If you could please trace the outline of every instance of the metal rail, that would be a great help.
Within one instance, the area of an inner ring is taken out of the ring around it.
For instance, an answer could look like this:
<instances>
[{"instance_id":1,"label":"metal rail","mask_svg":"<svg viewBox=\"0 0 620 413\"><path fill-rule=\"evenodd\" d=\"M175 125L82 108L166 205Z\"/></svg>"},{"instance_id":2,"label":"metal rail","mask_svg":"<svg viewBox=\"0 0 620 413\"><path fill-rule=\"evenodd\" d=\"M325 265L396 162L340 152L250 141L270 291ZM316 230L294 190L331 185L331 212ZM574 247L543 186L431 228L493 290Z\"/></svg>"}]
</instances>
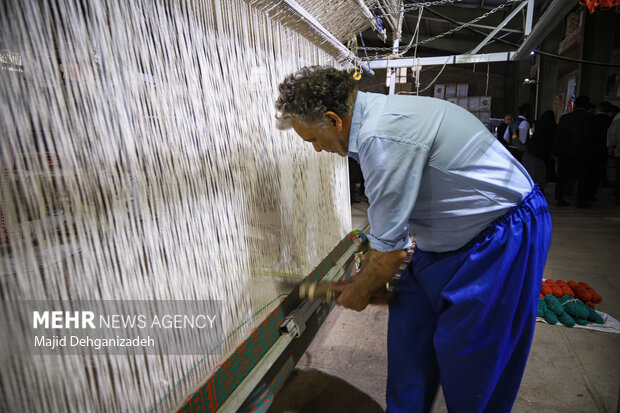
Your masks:
<instances>
[{"instance_id":1,"label":"metal rail","mask_svg":"<svg viewBox=\"0 0 620 413\"><path fill-rule=\"evenodd\" d=\"M456 55L440 56L416 58L382 59L369 62L372 69L381 69L403 67L413 67L417 65L425 66L432 65L457 64L480 63L507 61L512 59L514 52L501 52L495 53L469 55Z\"/></svg>"},{"instance_id":2,"label":"metal rail","mask_svg":"<svg viewBox=\"0 0 620 413\"><path fill-rule=\"evenodd\" d=\"M299 306L289 314L280 327L280 336L258 363L235 389L217 411L225 413L232 412L236 412L242 405L259 383L264 376L271 368L293 340L303 334L306 320L314 313L321 303L318 299L313 301L305 299L301 302ZM344 272L344 266L361 245L362 241L358 238L340 258L322 279L326 281L331 281L336 280L341 277Z\"/></svg>"}]
</instances>

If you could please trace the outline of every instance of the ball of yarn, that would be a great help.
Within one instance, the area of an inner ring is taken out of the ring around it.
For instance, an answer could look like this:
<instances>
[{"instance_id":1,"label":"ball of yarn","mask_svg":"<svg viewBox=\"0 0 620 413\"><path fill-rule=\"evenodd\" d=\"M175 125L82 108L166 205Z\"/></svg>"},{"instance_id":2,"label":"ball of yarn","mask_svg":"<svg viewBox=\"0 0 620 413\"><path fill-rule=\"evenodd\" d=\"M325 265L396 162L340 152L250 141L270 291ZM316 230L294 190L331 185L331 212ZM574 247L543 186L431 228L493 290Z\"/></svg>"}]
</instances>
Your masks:
<instances>
[{"instance_id":1,"label":"ball of yarn","mask_svg":"<svg viewBox=\"0 0 620 413\"><path fill-rule=\"evenodd\" d=\"M544 300L544 298L539 298L537 313L537 317L544 317L546 311L548 311L548 309Z\"/></svg>"},{"instance_id":2,"label":"ball of yarn","mask_svg":"<svg viewBox=\"0 0 620 413\"><path fill-rule=\"evenodd\" d=\"M564 288L559 284L561 280L555 281L551 279L546 279L543 283L541 287L541 292L545 295L552 294L558 298L559 298L563 295L567 294L570 289L565 283ZM569 292L572 294L572 291Z\"/></svg>"},{"instance_id":3,"label":"ball of yarn","mask_svg":"<svg viewBox=\"0 0 620 413\"><path fill-rule=\"evenodd\" d=\"M591 290L587 289L581 285L571 280L569 280L568 285L569 286L573 289L575 296L584 302L591 302L593 297Z\"/></svg>"},{"instance_id":4,"label":"ball of yarn","mask_svg":"<svg viewBox=\"0 0 620 413\"><path fill-rule=\"evenodd\" d=\"M588 320L598 324L603 324L604 322L603 318L592 308L591 307L587 307L587 308L589 312Z\"/></svg>"},{"instance_id":5,"label":"ball of yarn","mask_svg":"<svg viewBox=\"0 0 620 413\"><path fill-rule=\"evenodd\" d=\"M561 280L545 279L541 285L541 296L545 296L551 294L558 298L565 296L568 296L577 298L583 302L588 306L595 309L595 304L602 302L602 297L590 286L584 282L577 282L570 280L567 282Z\"/></svg>"},{"instance_id":6,"label":"ball of yarn","mask_svg":"<svg viewBox=\"0 0 620 413\"><path fill-rule=\"evenodd\" d=\"M567 295L572 297L576 296L575 295L572 289L562 280L557 280L556 283L559 287L561 289L562 295Z\"/></svg>"},{"instance_id":7,"label":"ball of yarn","mask_svg":"<svg viewBox=\"0 0 620 413\"><path fill-rule=\"evenodd\" d=\"M590 286L587 283L583 282L576 283L575 281L569 280L567 284L573 291L575 295L574 296L582 301L587 305L592 308L594 308L595 304L602 302L602 297Z\"/></svg>"},{"instance_id":8,"label":"ball of yarn","mask_svg":"<svg viewBox=\"0 0 620 413\"><path fill-rule=\"evenodd\" d=\"M553 312L561 323L569 327L573 327L575 324L575 320L564 310L562 305L558 299L553 295L545 295L545 301L550 311Z\"/></svg>"},{"instance_id":9,"label":"ball of yarn","mask_svg":"<svg viewBox=\"0 0 620 413\"><path fill-rule=\"evenodd\" d=\"M589 315L588 307L584 303L579 300L567 295L560 297L559 300L563 306L564 310L577 321L577 319L586 320L587 324L587 319Z\"/></svg>"},{"instance_id":10,"label":"ball of yarn","mask_svg":"<svg viewBox=\"0 0 620 413\"><path fill-rule=\"evenodd\" d=\"M550 285L546 284L543 284L541 287L541 293L543 296L544 298L544 295L552 294L552 290Z\"/></svg>"},{"instance_id":11,"label":"ball of yarn","mask_svg":"<svg viewBox=\"0 0 620 413\"><path fill-rule=\"evenodd\" d=\"M538 317L542 317L547 322L550 324L556 324L558 321L557 317L553 312L549 310L544 298L544 297L539 299L537 315Z\"/></svg>"},{"instance_id":12,"label":"ball of yarn","mask_svg":"<svg viewBox=\"0 0 620 413\"><path fill-rule=\"evenodd\" d=\"M578 284L591 292L592 297L591 301L596 304L598 304L602 302L602 297L591 287L586 283L585 282L581 282Z\"/></svg>"}]
</instances>

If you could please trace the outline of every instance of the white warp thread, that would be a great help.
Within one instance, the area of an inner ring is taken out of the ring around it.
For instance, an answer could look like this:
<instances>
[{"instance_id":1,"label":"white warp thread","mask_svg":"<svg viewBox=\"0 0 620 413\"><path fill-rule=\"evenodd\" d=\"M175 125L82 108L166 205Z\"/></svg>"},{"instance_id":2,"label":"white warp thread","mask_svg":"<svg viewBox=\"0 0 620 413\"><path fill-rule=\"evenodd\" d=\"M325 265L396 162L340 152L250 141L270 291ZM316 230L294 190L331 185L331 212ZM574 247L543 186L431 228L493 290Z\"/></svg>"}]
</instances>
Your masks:
<instances>
[{"instance_id":1,"label":"white warp thread","mask_svg":"<svg viewBox=\"0 0 620 413\"><path fill-rule=\"evenodd\" d=\"M0 165L1 169L0 294L1 299L119 300L222 299L224 332L230 332L278 293L272 276L286 274L305 275L351 229L346 161L333 155L319 154L292 133L276 131L274 119L278 82L301 66L329 62L330 58L307 40L241 1L117 0L62 1L7 0L0 10ZM5 357L0 373L1 411L144 411L154 406L203 357L185 356L64 356ZM210 374L223 357L210 356L165 398L157 409L169 411L202 379ZM253 326L250 322L222 348L225 357ZM3 311L10 313L10 305L3 301Z\"/></svg>"}]
</instances>

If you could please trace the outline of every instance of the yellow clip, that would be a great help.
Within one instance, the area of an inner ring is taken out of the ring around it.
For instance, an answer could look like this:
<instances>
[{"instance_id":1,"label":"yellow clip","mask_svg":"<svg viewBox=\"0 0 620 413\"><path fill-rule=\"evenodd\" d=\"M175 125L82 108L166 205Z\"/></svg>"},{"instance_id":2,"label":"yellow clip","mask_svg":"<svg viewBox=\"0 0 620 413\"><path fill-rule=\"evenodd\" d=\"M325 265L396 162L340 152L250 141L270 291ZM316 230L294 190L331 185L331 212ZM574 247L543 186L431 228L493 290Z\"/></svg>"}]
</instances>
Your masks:
<instances>
[{"instance_id":1,"label":"yellow clip","mask_svg":"<svg viewBox=\"0 0 620 413\"><path fill-rule=\"evenodd\" d=\"M359 71L355 71L353 75L353 79L357 81L359 81L362 77L362 73Z\"/></svg>"}]
</instances>

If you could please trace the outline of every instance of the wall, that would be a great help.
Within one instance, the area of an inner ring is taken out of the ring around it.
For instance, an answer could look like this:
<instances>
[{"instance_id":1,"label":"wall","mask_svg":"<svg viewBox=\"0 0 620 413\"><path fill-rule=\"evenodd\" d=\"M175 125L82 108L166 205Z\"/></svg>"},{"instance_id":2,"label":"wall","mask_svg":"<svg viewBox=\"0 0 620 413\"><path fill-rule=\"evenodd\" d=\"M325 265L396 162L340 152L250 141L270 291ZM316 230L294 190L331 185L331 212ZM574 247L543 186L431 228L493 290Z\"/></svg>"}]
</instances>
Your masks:
<instances>
[{"instance_id":1,"label":"wall","mask_svg":"<svg viewBox=\"0 0 620 413\"><path fill-rule=\"evenodd\" d=\"M509 79L513 76L515 63L502 63L504 71L507 75L492 72L500 69L499 64L491 64L491 72L488 77L488 88L487 84L487 64L469 65L447 65L434 84L469 83L469 96L492 96L492 117L503 117L504 112L511 112L515 110L515 101L513 87L515 82ZM375 70L375 77L365 76L359 82L359 90L379 93L388 93L388 89L385 85L386 70ZM433 96L434 85L430 86L427 90L423 90L433 81L441 69L441 66L427 66L422 69L420 76L420 96ZM414 92L415 86L410 72L408 78Z\"/></svg>"},{"instance_id":2,"label":"wall","mask_svg":"<svg viewBox=\"0 0 620 413\"><path fill-rule=\"evenodd\" d=\"M586 14L585 23L583 47L583 59L591 61L608 62L614 46L614 31L616 24L620 18L620 15L611 10L605 10L590 14ZM582 78L581 93L589 96L592 103L598 103L604 100L609 68L604 66L584 64L582 67Z\"/></svg>"},{"instance_id":3,"label":"wall","mask_svg":"<svg viewBox=\"0 0 620 413\"><path fill-rule=\"evenodd\" d=\"M553 108L556 95L558 73L560 61L552 57L539 55L540 73L539 83L538 114L542 113L546 110ZM564 27L564 23L560 22L547 38L542 42L541 50L545 51L556 52L563 35Z\"/></svg>"}]
</instances>

